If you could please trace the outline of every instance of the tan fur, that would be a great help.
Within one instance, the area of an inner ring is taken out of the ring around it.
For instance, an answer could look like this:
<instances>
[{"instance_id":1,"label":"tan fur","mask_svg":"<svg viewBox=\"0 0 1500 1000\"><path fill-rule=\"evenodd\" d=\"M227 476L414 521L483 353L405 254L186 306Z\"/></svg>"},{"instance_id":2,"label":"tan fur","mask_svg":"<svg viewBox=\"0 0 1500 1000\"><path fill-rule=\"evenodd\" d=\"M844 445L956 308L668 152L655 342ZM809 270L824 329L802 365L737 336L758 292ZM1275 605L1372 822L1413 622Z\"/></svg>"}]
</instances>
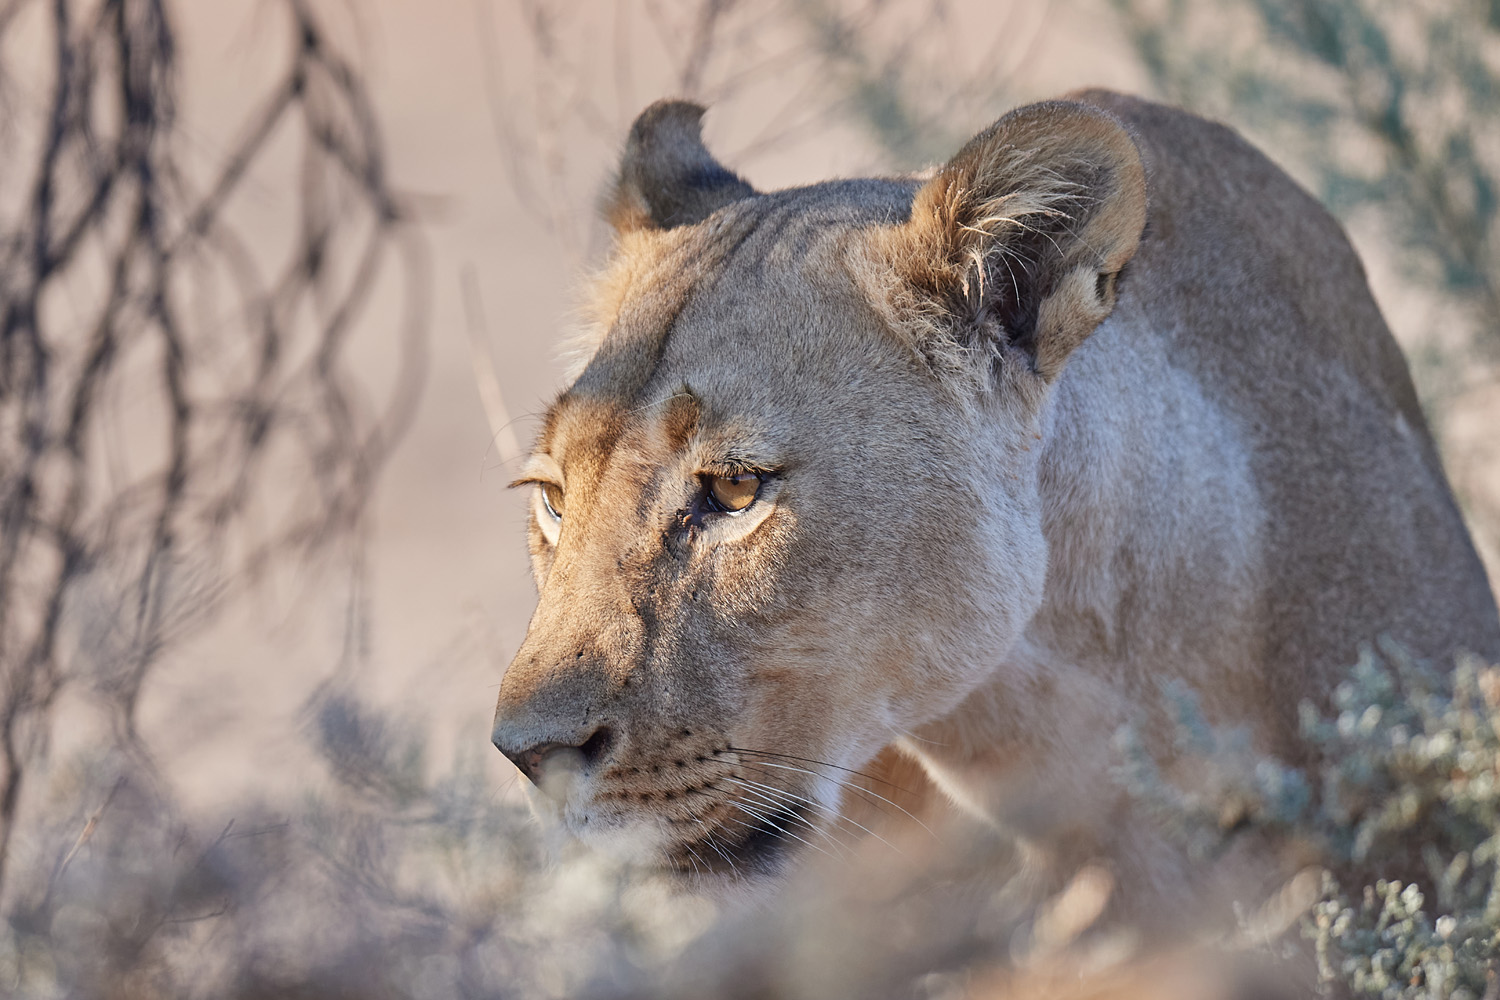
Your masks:
<instances>
[{"instance_id":1,"label":"tan fur","mask_svg":"<svg viewBox=\"0 0 1500 1000\"><path fill-rule=\"evenodd\" d=\"M493 739L545 787L538 804L584 841L717 885L746 884L799 854L834 854L881 818L928 808L906 794L925 784L1030 843L1033 856L1060 866L1101 855L1126 886L1191 892L1190 863L1133 816L1109 776L1112 736L1124 722L1160 712L1163 681L1189 685L1213 721L1248 728L1257 749L1299 763L1298 702L1323 704L1362 644L1384 634L1439 662L1464 649L1500 657L1496 606L1452 499L1402 361L1339 226L1286 176L1227 129L1169 108L1097 91L1007 114L929 178L841 182L761 195L713 161L698 139L699 108L667 102L642 114L609 201L620 244L598 292L588 362L549 410L527 475L567 501L555 523L536 494L530 537L541 603L501 687ZM762 474L760 497L740 515L715 512L705 498L711 477Z\"/></svg>"}]
</instances>

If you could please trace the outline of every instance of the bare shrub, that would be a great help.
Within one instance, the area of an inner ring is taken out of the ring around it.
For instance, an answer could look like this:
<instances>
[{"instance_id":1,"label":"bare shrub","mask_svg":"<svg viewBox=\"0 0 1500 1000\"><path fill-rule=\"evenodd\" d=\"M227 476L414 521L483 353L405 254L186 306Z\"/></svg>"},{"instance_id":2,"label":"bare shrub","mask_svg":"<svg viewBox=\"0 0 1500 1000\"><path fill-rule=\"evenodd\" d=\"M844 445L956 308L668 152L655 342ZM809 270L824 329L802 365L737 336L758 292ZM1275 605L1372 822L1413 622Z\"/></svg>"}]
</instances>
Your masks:
<instances>
[{"instance_id":1,"label":"bare shrub","mask_svg":"<svg viewBox=\"0 0 1500 1000\"><path fill-rule=\"evenodd\" d=\"M329 556L357 575L367 507L381 464L412 414L421 375L425 274L421 244L385 173L380 137L363 83L353 68L326 40L312 11L300 0L281 5L290 34L288 65L206 185L182 169L176 133L177 51L170 8L161 0L104 0L83 4L17 0L0 7L0 47L45 52L46 103L32 115L14 80L5 83L7 148L0 218L0 893L13 902L37 890L34 870L20 887L7 867L26 775L46 754L51 711L65 688L85 688L107 707L113 751L149 771L151 755L135 727L141 688L166 649L217 616L232 597L277 559ZM229 221L229 209L276 134L294 129L303 146L293 245L282 260L260 256ZM345 357L375 282L392 272L406 282L407 312L399 337L403 374L387 399L367 399Z\"/></svg>"},{"instance_id":2,"label":"bare shrub","mask_svg":"<svg viewBox=\"0 0 1500 1000\"><path fill-rule=\"evenodd\" d=\"M750 137L722 151L726 160L741 167L778 150L854 137L870 152L866 169L916 170L947 155L1006 106L1014 75L1024 66L1046 17L1045 6L1012 2L987 37L975 45L971 5L944 0L893 3L888 0L782 0L757 4L739 0L622 0L604 17L590 4L519 0L525 32L502 46L492 3L481 6L478 30L485 47L490 103L498 141L520 204L530 207L578 261L600 246L601 234L593 207L602 171L613 162L633 117L649 102L665 95L698 100L739 123Z\"/></svg>"}]
</instances>

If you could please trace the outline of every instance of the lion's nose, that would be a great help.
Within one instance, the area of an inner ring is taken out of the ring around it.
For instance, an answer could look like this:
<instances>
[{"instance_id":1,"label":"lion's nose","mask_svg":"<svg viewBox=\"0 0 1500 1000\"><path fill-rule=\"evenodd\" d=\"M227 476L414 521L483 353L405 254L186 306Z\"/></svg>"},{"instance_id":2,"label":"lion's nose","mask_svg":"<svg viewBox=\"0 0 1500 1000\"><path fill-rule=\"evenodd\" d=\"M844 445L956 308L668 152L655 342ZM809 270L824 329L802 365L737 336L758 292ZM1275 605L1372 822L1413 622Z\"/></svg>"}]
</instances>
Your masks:
<instances>
[{"instance_id":1,"label":"lion's nose","mask_svg":"<svg viewBox=\"0 0 1500 1000\"><path fill-rule=\"evenodd\" d=\"M492 733L492 743L534 784L541 788L543 774L556 767L568 765L592 767L607 753L613 742L613 734L609 726L600 726L580 740L563 742L551 741L525 746L526 740L519 733L507 732L508 726L498 721Z\"/></svg>"}]
</instances>

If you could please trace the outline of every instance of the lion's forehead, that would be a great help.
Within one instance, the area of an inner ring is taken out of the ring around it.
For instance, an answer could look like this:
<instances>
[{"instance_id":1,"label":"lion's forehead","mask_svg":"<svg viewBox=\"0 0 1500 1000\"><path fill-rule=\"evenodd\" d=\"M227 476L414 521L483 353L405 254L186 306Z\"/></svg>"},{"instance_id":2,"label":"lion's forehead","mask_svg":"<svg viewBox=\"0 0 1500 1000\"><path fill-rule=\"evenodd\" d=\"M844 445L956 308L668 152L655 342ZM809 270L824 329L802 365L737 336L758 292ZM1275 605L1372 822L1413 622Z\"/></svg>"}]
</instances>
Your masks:
<instances>
[{"instance_id":1,"label":"lion's forehead","mask_svg":"<svg viewBox=\"0 0 1500 1000\"><path fill-rule=\"evenodd\" d=\"M810 298L841 278L841 268L831 267L829 258L848 231L899 223L908 215L914 183L903 178L831 182L756 196L725 207L698 225L629 233L620 239L608 265L593 281L583 310L588 327L573 351L587 359L568 394L609 394L631 403L648 385L671 341L712 339L737 325L732 310L743 311L748 303L781 308L808 308Z\"/></svg>"},{"instance_id":2,"label":"lion's forehead","mask_svg":"<svg viewBox=\"0 0 1500 1000\"><path fill-rule=\"evenodd\" d=\"M920 419L921 401L913 396L913 369L837 259L848 240L873 227L902 218L910 205L910 181L841 182L763 196L726 208L698 226L652 233L621 248L629 272L610 326L584 370L549 408L537 446L560 465L571 502L580 510L607 504L610 522L641 524L685 497L696 474L718 463L777 469L844 452L872 448L861 428L891 407L906 424ZM852 435L860 440L841 448L839 440Z\"/></svg>"}]
</instances>

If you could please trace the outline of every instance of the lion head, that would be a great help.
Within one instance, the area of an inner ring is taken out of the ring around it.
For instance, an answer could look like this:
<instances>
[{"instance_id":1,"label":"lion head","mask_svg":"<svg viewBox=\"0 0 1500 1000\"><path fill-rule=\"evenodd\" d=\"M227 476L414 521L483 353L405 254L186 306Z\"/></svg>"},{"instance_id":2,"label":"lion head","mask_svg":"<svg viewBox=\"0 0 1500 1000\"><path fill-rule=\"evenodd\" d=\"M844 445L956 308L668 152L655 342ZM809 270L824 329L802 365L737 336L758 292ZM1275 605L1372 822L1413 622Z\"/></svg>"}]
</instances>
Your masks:
<instances>
[{"instance_id":1,"label":"lion head","mask_svg":"<svg viewBox=\"0 0 1500 1000\"><path fill-rule=\"evenodd\" d=\"M596 325L581 372L548 408L534 451L517 484L531 490L530 547L540 600L526 637L502 681L492 740L541 790L537 803L587 844L689 876L746 879L777 872L794 852L822 845L846 798L847 776L904 732L949 713L990 676L1040 604L1048 567L1036 445L1045 429L1049 391L1071 353L1112 310L1116 279L1135 251L1145 219L1145 171L1131 135L1107 112L1076 102L1048 102L1014 111L980 134L929 179L844 180L762 194L713 159L700 140L701 107L662 101L635 121L607 209L618 243L595 292Z\"/></svg>"}]
</instances>

